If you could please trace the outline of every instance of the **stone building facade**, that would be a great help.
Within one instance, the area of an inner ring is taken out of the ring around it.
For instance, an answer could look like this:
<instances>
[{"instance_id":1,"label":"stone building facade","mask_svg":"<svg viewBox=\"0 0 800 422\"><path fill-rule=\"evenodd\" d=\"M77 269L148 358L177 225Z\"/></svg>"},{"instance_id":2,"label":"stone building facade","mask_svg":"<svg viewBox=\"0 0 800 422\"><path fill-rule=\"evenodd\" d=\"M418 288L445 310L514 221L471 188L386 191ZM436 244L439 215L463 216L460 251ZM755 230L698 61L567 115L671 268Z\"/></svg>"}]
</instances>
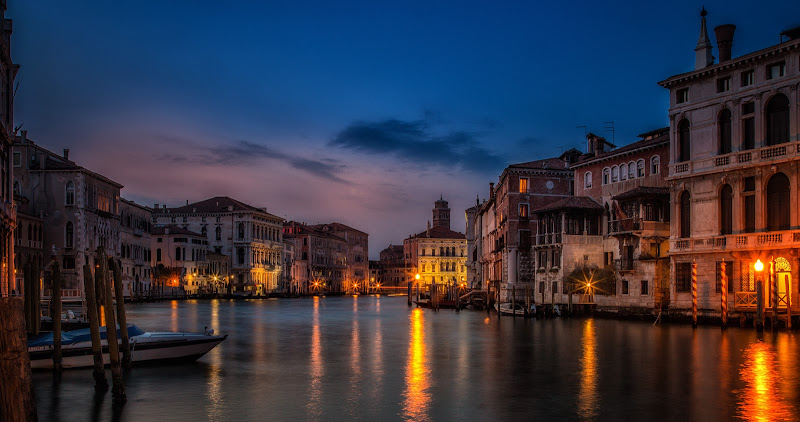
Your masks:
<instances>
[{"instance_id":1,"label":"stone building facade","mask_svg":"<svg viewBox=\"0 0 800 422\"><path fill-rule=\"evenodd\" d=\"M11 47L10 43L12 28L12 20L5 18L6 0L0 0L0 20L2 33L0 37L0 78L0 244L0 259L2 263L0 270L0 297L9 295L13 292L19 292L15 276L15 243L14 232L17 220L13 194L14 168L12 164L12 153L14 136L13 99L13 84L19 65L13 63L11 56Z\"/></svg>"},{"instance_id":2,"label":"stone building facade","mask_svg":"<svg viewBox=\"0 0 800 422\"><path fill-rule=\"evenodd\" d=\"M149 295L152 282L151 224L152 218L152 209L123 198L120 202L120 244L119 257L121 266L124 296L131 298L136 297L143 297Z\"/></svg>"},{"instance_id":3,"label":"stone building facade","mask_svg":"<svg viewBox=\"0 0 800 422\"><path fill-rule=\"evenodd\" d=\"M348 284L346 279L348 246L346 240L328 231L323 231L301 223L292 221L284 223L283 234L287 240L292 240L295 253L293 261L291 288L290 293L295 294L311 294L328 292L337 293L343 293L354 290L352 282Z\"/></svg>"},{"instance_id":4,"label":"stone building facade","mask_svg":"<svg viewBox=\"0 0 800 422\"><path fill-rule=\"evenodd\" d=\"M441 285L461 285L466 283L466 274L467 246L464 234L450 230L450 211L447 201L440 198L435 204L433 211L433 220L436 224L431 227L429 222L427 229L404 240L404 254L409 274L420 275L419 283L422 289L426 289L434 282Z\"/></svg>"},{"instance_id":5,"label":"stone building facade","mask_svg":"<svg viewBox=\"0 0 800 422\"><path fill-rule=\"evenodd\" d=\"M208 249L230 257L230 270L233 277L232 289L234 293L253 294L260 295L278 292L278 288L283 272L283 243L282 238L283 218L268 213L265 208L258 208L224 196L220 196L173 208L154 206L153 223L161 225L172 224L202 235L207 241Z\"/></svg>"},{"instance_id":6,"label":"stone building facade","mask_svg":"<svg viewBox=\"0 0 800 422\"><path fill-rule=\"evenodd\" d=\"M721 62L714 64L704 16L703 16L695 70L671 77L658 83L669 91L670 151L669 174L672 221L670 236L670 252L672 271L670 287L671 309L686 312L691 308L691 265L696 262L698 303L701 314L720 315L722 296L721 278L723 263L728 277L728 310L739 313L755 311L756 281L764 280L768 307L772 305L772 291L777 290L779 308L797 307L800 263L800 197L797 192L800 180L800 98L800 29L784 31L779 44L737 57L732 57L733 25L715 27ZM754 265L759 259L766 268L759 273Z\"/></svg>"},{"instance_id":7,"label":"stone building facade","mask_svg":"<svg viewBox=\"0 0 800 422\"><path fill-rule=\"evenodd\" d=\"M155 270L155 277L159 286L163 286L165 292L173 291L190 295L199 293L209 284L207 255L208 251L208 242L205 236L175 225L174 224L153 226L151 235L152 247L154 251L152 264Z\"/></svg>"},{"instance_id":8,"label":"stone building facade","mask_svg":"<svg viewBox=\"0 0 800 422\"><path fill-rule=\"evenodd\" d=\"M354 284L362 286L359 291L366 290L369 273L368 246L368 234L361 231L340 223L332 222L334 223L321 224L310 226L313 229L332 234L338 237L345 239L347 247L346 258L345 284Z\"/></svg>"}]
</instances>

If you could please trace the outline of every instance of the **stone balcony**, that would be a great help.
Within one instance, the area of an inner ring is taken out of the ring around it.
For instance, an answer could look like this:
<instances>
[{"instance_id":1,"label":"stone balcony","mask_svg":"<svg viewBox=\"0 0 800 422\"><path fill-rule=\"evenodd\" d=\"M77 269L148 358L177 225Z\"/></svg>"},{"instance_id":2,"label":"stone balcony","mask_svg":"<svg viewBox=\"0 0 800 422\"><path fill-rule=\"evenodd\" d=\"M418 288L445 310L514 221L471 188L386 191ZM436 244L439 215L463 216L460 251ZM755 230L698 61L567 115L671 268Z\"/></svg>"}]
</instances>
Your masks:
<instances>
[{"instance_id":1,"label":"stone balcony","mask_svg":"<svg viewBox=\"0 0 800 422\"><path fill-rule=\"evenodd\" d=\"M541 234L537 236L537 243L533 246L568 245L602 245L603 239L603 235L578 235L559 233L554 233L552 234Z\"/></svg>"},{"instance_id":2,"label":"stone balcony","mask_svg":"<svg viewBox=\"0 0 800 422\"><path fill-rule=\"evenodd\" d=\"M670 239L670 251L677 254L688 253L723 251L741 251L770 249L793 248L800 247L800 230L780 231L723 235L698 238Z\"/></svg>"},{"instance_id":3,"label":"stone balcony","mask_svg":"<svg viewBox=\"0 0 800 422\"><path fill-rule=\"evenodd\" d=\"M742 151L679 163L670 164L668 179L682 177L690 175L695 175L729 171L729 169L770 164L800 157L800 143L790 142L777 145Z\"/></svg>"}]
</instances>

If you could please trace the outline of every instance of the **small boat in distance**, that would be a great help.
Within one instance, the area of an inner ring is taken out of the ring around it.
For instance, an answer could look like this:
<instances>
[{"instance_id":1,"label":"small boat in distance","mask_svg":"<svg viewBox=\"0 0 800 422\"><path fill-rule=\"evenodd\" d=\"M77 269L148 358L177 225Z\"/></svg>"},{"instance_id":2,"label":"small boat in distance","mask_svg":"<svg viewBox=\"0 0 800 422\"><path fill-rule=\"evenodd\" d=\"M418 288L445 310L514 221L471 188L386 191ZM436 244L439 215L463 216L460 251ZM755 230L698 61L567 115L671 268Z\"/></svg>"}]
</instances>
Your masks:
<instances>
[{"instance_id":1,"label":"small boat in distance","mask_svg":"<svg viewBox=\"0 0 800 422\"><path fill-rule=\"evenodd\" d=\"M204 333L178 332L145 332L135 325L129 323L127 327L131 351L131 361L136 362L179 361L195 361L227 338L227 335L223 336L214 335L212 330L208 330ZM62 359L63 368L93 367L93 356L90 330L86 328L62 333L61 339ZM29 340L28 347L32 369L52 369L53 334L49 333ZM104 363L110 364L106 328L101 326L100 330Z\"/></svg>"},{"instance_id":2,"label":"small boat in distance","mask_svg":"<svg viewBox=\"0 0 800 422\"><path fill-rule=\"evenodd\" d=\"M495 303L495 309L502 315L521 316L525 316L525 311L524 307L520 304L516 303L504 303L500 304L498 310L498 305L499 304Z\"/></svg>"}]
</instances>

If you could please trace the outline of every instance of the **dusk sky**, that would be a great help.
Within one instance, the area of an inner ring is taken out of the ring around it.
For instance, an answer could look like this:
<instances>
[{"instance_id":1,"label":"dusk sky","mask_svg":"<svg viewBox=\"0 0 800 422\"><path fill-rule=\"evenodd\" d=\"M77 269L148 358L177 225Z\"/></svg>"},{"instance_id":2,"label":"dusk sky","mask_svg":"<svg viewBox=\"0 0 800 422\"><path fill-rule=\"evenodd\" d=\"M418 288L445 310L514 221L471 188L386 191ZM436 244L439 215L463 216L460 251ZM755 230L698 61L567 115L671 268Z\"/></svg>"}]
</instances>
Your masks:
<instances>
[{"instance_id":1,"label":"dusk sky","mask_svg":"<svg viewBox=\"0 0 800 422\"><path fill-rule=\"evenodd\" d=\"M16 78L15 120L33 141L55 152L69 147L73 161L125 185L121 196L151 206L155 203L177 206L219 195L230 196L288 219L309 223L338 221L369 233L371 259L383 248L425 228L435 200L441 195L451 203L453 229L464 232L464 209L487 197L489 186L508 164L555 156L572 147L585 150L583 126L610 139L603 122L615 121L617 146L634 142L637 134L667 126L668 94L656 82L693 69L702 5L708 10L709 32L716 50L713 26L736 23L733 57L778 43L781 30L800 25L800 1L650 2L521 2L457 1L347 2L156 0L126 1L10 0L7 16L14 20L11 57L22 66Z\"/></svg>"}]
</instances>

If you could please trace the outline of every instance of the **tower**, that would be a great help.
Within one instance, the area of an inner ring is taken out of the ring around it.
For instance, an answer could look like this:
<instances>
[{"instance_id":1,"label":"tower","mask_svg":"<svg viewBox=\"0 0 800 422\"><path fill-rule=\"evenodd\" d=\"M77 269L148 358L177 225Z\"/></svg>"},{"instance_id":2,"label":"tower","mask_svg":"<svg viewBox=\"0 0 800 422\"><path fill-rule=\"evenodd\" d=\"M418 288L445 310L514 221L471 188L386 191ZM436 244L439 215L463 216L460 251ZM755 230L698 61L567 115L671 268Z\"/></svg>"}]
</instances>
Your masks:
<instances>
[{"instance_id":1,"label":"tower","mask_svg":"<svg viewBox=\"0 0 800 422\"><path fill-rule=\"evenodd\" d=\"M433 227L439 227L441 226L450 229L450 209L447 202L440 195L440 199L436 201L433 211Z\"/></svg>"},{"instance_id":2,"label":"tower","mask_svg":"<svg viewBox=\"0 0 800 422\"><path fill-rule=\"evenodd\" d=\"M706 19L707 11L703 8L701 12L701 28L698 43L695 49L696 57L695 70L703 69L713 64L714 58L712 55L712 45L709 39L706 24Z\"/></svg>"}]
</instances>

